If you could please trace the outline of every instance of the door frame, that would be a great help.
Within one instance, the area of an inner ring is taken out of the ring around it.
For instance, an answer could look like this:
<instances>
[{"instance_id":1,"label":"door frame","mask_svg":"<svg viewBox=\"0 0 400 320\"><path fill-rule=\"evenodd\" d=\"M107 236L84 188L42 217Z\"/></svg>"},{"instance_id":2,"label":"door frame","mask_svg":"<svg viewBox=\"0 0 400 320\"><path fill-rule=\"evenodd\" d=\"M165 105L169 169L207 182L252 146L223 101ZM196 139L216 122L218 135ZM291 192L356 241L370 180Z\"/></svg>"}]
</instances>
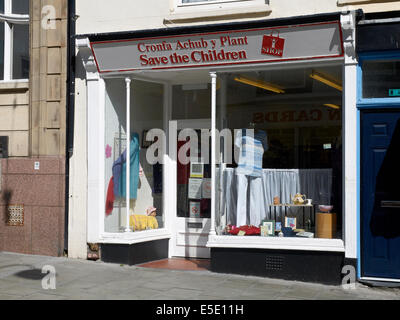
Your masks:
<instances>
[{"instance_id":1,"label":"door frame","mask_svg":"<svg viewBox=\"0 0 400 320\"><path fill-rule=\"evenodd\" d=\"M392 278L373 277L369 276L364 276L364 268L363 263L364 255L366 248L363 247L364 241L363 236L364 238L363 222L364 216L362 215L363 209L363 174L364 176L363 167L363 144L365 137L363 130L363 114L368 113L377 113L396 112L400 114L400 101L399 104L393 104L389 107L379 107L375 104L367 107L358 108L358 125L359 129L358 150L357 149L358 157L358 179L359 191L358 200L359 204L358 208L359 222L359 226L358 230L359 234L359 272L358 278L362 281L394 282L400 283L400 279Z\"/></svg>"},{"instance_id":2,"label":"door frame","mask_svg":"<svg viewBox=\"0 0 400 320\"><path fill-rule=\"evenodd\" d=\"M171 231L172 235L170 243L169 252L169 257L178 256L183 256L178 254L178 245L179 237L178 235L179 231L178 229L183 219L185 224L195 222L205 221L209 228L211 222L211 218L183 218L177 217L177 183L176 179L177 171L177 159L170 159L167 171L170 172L170 180L169 184L170 190L169 196L171 197L170 201L171 209ZM188 128L195 129L211 129L211 118L209 119L189 119L173 120L169 120L169 127L171 128L175 127L177 131L178 130ZM174 139L176 137L177 139L176 133L169 132L170 138ZM170 123L172 122L176 122L176 126L171 126ZM208 257L204 254L202 254L200 258ZM209 229L206 235L208 236ZM207 251L211 250L208 247ZM188 248L187 252L191 251Z\"/></svg>"}]
</instances>

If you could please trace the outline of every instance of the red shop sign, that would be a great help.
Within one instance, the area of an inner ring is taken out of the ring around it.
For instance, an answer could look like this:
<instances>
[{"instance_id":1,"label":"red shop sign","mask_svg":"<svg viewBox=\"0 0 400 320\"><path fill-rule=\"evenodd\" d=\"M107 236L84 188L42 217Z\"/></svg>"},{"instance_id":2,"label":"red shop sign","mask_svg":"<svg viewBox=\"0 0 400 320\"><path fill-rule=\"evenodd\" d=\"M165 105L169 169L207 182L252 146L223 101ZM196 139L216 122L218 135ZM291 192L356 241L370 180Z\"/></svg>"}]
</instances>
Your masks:
<instances>
[{"instance_id":1,"label":"red shop sign","mask_svg":"<svg viewBox=\"0 0 400 320\"><path fill-rule=\"evenodd\" d=\"M273 30L270 35L264 35L263 38L262 48L261 53L263 54L282 57L284 49L285 41L285 39L279 37L279 33L278 31L278 36L273 36Z\"/></svg>"}]
</instances>

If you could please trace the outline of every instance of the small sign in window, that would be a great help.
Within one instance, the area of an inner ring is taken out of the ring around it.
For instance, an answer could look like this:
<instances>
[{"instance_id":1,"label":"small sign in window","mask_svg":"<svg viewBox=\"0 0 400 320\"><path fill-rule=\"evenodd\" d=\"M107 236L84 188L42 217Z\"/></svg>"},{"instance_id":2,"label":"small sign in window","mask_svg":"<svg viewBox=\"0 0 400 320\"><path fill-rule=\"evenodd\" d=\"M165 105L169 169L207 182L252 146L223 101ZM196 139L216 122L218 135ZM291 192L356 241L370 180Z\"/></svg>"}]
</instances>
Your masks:
<instances>
[{"instance_id":1,"label":"small sign in window","mask_svg":"<svg viewBox=\"0 0 400 320\"><path fill-rule=\"evenodd\" d=\"M389 89L389 96L392 97L400 97L400 89Z\"/></svg>"}]
</instances>

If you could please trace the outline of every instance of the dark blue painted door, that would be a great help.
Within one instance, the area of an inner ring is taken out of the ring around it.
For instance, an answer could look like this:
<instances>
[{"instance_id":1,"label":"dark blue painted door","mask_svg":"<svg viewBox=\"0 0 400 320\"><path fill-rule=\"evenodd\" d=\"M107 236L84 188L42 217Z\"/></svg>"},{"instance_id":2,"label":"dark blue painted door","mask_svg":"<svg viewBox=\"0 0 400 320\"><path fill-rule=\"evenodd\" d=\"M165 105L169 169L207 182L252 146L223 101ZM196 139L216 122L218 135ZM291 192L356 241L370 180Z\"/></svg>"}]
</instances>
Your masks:
<instances>
[{"instance_id":1,"label":"dark blue painted door","mask_svg":"<svg viewBox=\"0 0 400 320\"><path fill-rule=\"evenodd\" d=\"M379 112L365 111L361 112L361 253L362 259L361 271L363 277L370 277L400 279L400 111Z\"/></svg>"}]
</instances>

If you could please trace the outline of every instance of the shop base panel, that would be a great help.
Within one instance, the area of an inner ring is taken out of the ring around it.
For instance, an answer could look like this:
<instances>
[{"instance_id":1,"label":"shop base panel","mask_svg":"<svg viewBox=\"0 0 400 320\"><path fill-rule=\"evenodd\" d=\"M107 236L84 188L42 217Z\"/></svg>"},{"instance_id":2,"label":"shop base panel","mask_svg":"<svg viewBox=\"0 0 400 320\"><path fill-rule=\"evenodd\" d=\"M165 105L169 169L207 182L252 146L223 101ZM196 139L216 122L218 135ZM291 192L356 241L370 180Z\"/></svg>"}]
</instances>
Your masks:
<instances>
[{"instance_id":1,"label":"shop base panel","mask_svg":"<svg viewBox=\"0 0 400 320\"><path fill-rule=\"evenodd\" d=\"M211 271L221 273L229 273L245 275L249 275L290 280L319 283L333 285L337 285L341 284L342 276L342 269L345 264L345 260L344 253L332 252L305 251L283 250L246 249L232 248L211 248Z\"/></svg>"},{"instance_id":2,"label":"shop base panel","mask_svg":"<svg viewBox=\"0 0 400 320\"><path fill-rule=\"evenodd\" d=\"M104 262L117 263L129 265L134 265L148 262L163 259L168 258L168 245L169 239L152 241L140 243L128 245L129 244L101 244L101 260Z\"/></svg>"}]
</instances>

